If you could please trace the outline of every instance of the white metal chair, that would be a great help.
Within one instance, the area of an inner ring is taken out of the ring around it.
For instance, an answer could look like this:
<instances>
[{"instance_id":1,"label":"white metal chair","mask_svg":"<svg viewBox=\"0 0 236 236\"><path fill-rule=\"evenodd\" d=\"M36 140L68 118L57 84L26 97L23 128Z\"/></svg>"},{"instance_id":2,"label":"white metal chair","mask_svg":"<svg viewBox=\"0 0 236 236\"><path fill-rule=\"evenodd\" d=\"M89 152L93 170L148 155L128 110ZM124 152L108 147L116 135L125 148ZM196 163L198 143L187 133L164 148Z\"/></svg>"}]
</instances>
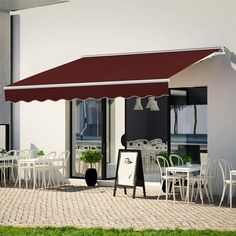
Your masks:
<instances>
[{"instance_id":1,"label":"white metal chair","mask_svg":"<svg viewBox=\"0 0 236 236\"><path fill-rule=\"evenodd\" d=\"M175 175L169 174L171 175L166 175L166 168L170 166L169 165L168 161L165 157L161 156L156 156L156 158L155 158L159 167L161 176L161 189L165 181L167 181L167 187L166 192L167 190L167 196L170 191L171 183L172 183L173 198L175 202L175 188L178 188L181 196L181 200L183 198L182 191L181 181L181 177ZM160 197L160 192L159 194L157 199L161 198Z\"/></svg>"},{"instance_id":2,"label":"white metal chair","mask_svg":"<svg viewBox=\"0 0 236 236\"><path fill-rule=\"evenodd\" d=\"M15 154L18 156L18 161L13 163L13 168L16 168L17 170L17 177L15 183L15 188L16 186L19 182L19 168L21 167L23 171L26 178L26 183L26 184L28 188L28 176L26 177L26 173L28 175L28 173L27 172L32 169L30 166L24 165L19 166L19 163L18 163L20 159L27 159L31 157L31 150L29 149L26 149L22 150L16 150Z\"/></svg>"},{"instance_id":3,"label":"white metal chair","mask_svg":"<svg viewBox=\"0 0 236 236\"><path fill-rule=\"evenodd\" d=\"M53 177L50 170L50 160L54 160L56 155L56 152L55 151L51 152L40 158L43 159L35 165L35 176L32 177L37 179L36 180L38 179L39 185L40 187L40 182L42 182L42 187L45 188L53 181ZM46 182L46 171L48 174L48 185Z\"/></svg>"},{"instance_id":4,"label":"white metal chair","mask_svg":"<svg viewBox=\"0 0 236 236\"><path fill-rule=\"evenodd\" d=\"M3 179L4 185L6 188L6 171L7 169L12 170L12 161L10 161L6 160L7 156L7 154L5 155L1 155L0 158L0 168ZM2 157L2 161L1 159Z\"/></svg>"},{"instance_id":5,"label":"white metal chair","mask_svg":"<svg viewBox=\"0 0 236 236\"><path fill-rule=\"evenodd\" d=\"M212 188L213 184L216 183L217 176L217 172L216 170L218 166L218 161L215 159L208 159L208 158L204 160L201 160L201 165L206 164L203 166L207 167L206 169L202 171L204 175L205 178L208 179L207 185L208 187L210 197L212 202L214 201L213 197Z\"/></svg>"},{"instance_id":6,"label":"white metal chair","mask_svg":"<svg viewBox=\"0 0 236 236\"><path fill-rule=\"evenodd\" d=\"M16 180L15 173L15 171L18 172L18 165L17 161L11 161L10 163L9 161L9 165L11 162L11 166L12 166L10 170L10 178L14 181ZM18 150L12 150L8 151L6 155L10 157L15 156L19 156L20 151ZM17 175L18 177L18 174Z\"/></svg>"},{"instance_id":7,"label":"white metal chair","mask_svg":"<svg viewBox=\"0 0 236 236\"><path fill-rule=\"evenodd\" d=\"M192 190L191 193L191 200L192 202L193 198L195 186L197 187L195 198L196 201L199 193L200 197L202 204L204 203L203 198L203 188L208 199L209 203L211 203L211 201L208 190L208 184L209 178L207 178L208 168L210 167L209 162L207 162L202 164L201 165L200 174L196 176L193 175L189 177L189 183Z\"/></svg>"},{"instance_id":8,"label":"white metal chair","mask_svg":"<svg viewBox=\"0 0 236 236\"><path fill-rule=\"evenodd\" d=\"M183 161L182 157L176 154L170 154L169 158L171 166L176 166L183 165Z\"/></svg>"},{"instance_id":9,"label":"white metal chair","mask_svg":"<svg viewBox=\"0 0 236 236\"><path fill-rule=\"evenodd\" d=\"M230 170L234 169L232 167L232 166L231 162L228 160L220 159L219 161L219 165L221 170L223 181L223 187L222 196L220 202L219 207L221 206L224 199L226 188L230 183ZM233 191L235 186L236 188L236 180L232 180L232 182L231 182L233 187ZM228 193L228 202L229 204L229 199L231 196L230 197Z\"/></svg>"},{"instance_id":10,"label":"white metal chair","mask_svg":"<svg viewBox=\"0 0 236 236\"><path fill-rule=\"evenodd\" d=\"M59 185L59 183L61 175L62 174L63 185L65 184L65 180L66 178L65 173L66 175L66 169L70 154L70 152L68 151L63 151L57 156L59 157L54 156L56 157L52 160L52 162L51 166L50 171L52 174L52 178L53 182L55 181L53 171L57 176L57 185ZM55 183L54 184L55 186Z\"/></svg>"},{"instance_id":11,"label":"white metal chair","mask_svg":"<svg viewBox=\"0 0 236 236\"><path fill-rule=\"evenodd\" d=\"M170 154L169 157L169 159L171 166L179 166L184 164L182 157L177 154ZM179 176L181 179L182 189L182 193L184 193L184 180L186 179L187 175L188 174L184 173L172 172L172 174L176 175L174 176Z\"/></svg>"}]
</instances>

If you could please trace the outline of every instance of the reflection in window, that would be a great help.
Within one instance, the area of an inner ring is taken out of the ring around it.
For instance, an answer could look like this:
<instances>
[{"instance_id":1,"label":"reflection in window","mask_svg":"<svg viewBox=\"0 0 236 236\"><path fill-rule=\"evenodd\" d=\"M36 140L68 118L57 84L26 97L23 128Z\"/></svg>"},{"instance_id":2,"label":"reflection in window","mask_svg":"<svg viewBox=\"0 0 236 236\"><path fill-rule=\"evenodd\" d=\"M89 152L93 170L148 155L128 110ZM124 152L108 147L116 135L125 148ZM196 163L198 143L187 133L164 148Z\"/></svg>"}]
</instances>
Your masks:
<instances>
[{"instance_id":1,"label":"reflection in window","mask_svg":"<svg viewBox=\"0 0 236 236\"><path fill-rule=\"evenodd\" d=\"M86 99L88 100L77 100L72 104L74 104L73 109L73 145L75 152L73 156L72 163L72 177L84 177L85 172L89 165L80 160L81 153L88 149L101 149L102 139L102 100ZM95 164L95 168L97 169L98 177L101 177L101 170L102 166L101 162Z\"/></svg>"},{"instance_id":2,"label":"reflection in window","mask_svg":"<svg viewBox=\"0 0 236 236\"><path fill-rule=\"evenodd\" d=\"M102 120L101 105L101 101L99 100L93 100L89 99L91 100L83 100L85 101L78 100L76 104L77 116L78 117L80 118L78 124L77 122L76 139L79 140L100 140L102 135Z\"/></svg>"},{"instance_id":3,"label":"reflection in window","mask_svg":"<svg viewBox=\"0 0 236 236\"><path fill-rule=\"evenodd\" d=\"M170 124L171 140L170 138L171 146L171 152L177 152L183 155L191 155L194 162L198 163L200 160L200 152L207 152L207 87L202 87L200 88L194 88L172 89L170 99Z\"/></svg>"}]
</instances>

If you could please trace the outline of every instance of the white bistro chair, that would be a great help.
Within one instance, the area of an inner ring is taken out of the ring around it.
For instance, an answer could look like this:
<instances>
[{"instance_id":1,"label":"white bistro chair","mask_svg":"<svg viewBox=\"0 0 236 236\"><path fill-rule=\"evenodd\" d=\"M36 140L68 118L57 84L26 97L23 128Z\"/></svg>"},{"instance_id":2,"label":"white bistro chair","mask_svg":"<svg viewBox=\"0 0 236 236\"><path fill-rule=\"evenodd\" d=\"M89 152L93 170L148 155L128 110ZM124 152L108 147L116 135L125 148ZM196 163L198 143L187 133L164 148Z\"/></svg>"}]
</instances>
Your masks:
<instances>
[{"instance_id":1,"label":"white bistro chair","mask_svg":"<svg viewBox=\"0 0 236 236\"><path fill-rule=\"evenodd\" d=\"M53 180L53 178L51 170L51 160L54 160L56 156L56 152L54 151L52 152L51 152L42 157L39 158L42 159L38 162L36 164L34 168L35 168L35 172L36 176L32 177L38 179L39 187L41 182L41 186L44 188L48 187L49 185ZM48 179L45 178L48 177ZM48 180L48 184L47 182Z\"/></svg>"},{"instance_id":2,"label":"white bistro chair","mask_svg":"<svg viewBox=\"0 0 236 236\"><path fill-rule=\"evenodd\" d=\"M6 186L6 170L10 170L12 173L12 161L9 160L8 162L7 158L7 154L3 154L5 155L1 155L0 158L0 164L1 176L3 180L4 184L5 188Z\"/></svg>"},{"instance_id":3,"label":"white bistro chair","mask_svg":"<svg viewBox=\"0 0 236 236\"><path fill-rule=\"evenodd\" d=\"M191 190L192 188L191 195L191 200L192 202L195 188L196 187L195 199L196 201L199 194L201 201L202 205L204 202L203 200L204 194L205 191L205 193L210 204L211 202L210 196L208 190L209 179L207 175L208 171L209 166L210 168L210 163L208 160L208 162L201 164L200 174L196 176L193 175L189 177L189 182Z\"/></svg>"},{"instance_id":4,"label":"white bistro chair","mask_svg":"<svg viewBox=\"0 0 236 236\"><path fill-rule=\"evenodd\" d=\"M175 189L178 188L181 196L181 200L183 198L182 191L181 181L181 177L179 176L173 175L175 174L166 175L166 168L170 166L169 165L168 161L165 157L161 156L156 156L155 160L156 160L160 170L161 178L161 189L166 180L167 182L167 189L165 189L167 195L167 197L170 191L171 185L172 183L172 193L174 201L175 201L175 193L176 193ZM160 192L159 194L157 199L161 198L160 197Z\"/></svg>"},{"instance_id":5,"label":"white bistro chair","mask_svg":"<svg viewBox=\"0 0 236 236\"><path fill-rule=\"evenodd\" d=\"M228 160L221 159L220 161L219 159L219 165L221 170L223 181L223 187L222 196L220 202L219 207L221 206L224 199L226 188L230 183L230 171L233 169L232 166L231 162ZM234 191L234 187L236 187L236 180L231 180L231 183ZM230 197L233 197L229 195L231 194L228 194L228 204L229 202Z\"/></svg>"},{"instance_id":6,"label":"white bistro chair","mask_svg":"<svg viewBox=\"0 0 236 236\"><path fill-rule=\"evenodd\" d=\"M55 155L55 157L52 161L50 168L50 172L52 173L52 180L54 183L55 186L55 174L57 178L57 186L59 185L60 181L61 178L64 186L66 178L66 169L70 154L70 152L66 150L66 151L61 152L58 156L57 158Z\"/></svg>"}]
</instances>

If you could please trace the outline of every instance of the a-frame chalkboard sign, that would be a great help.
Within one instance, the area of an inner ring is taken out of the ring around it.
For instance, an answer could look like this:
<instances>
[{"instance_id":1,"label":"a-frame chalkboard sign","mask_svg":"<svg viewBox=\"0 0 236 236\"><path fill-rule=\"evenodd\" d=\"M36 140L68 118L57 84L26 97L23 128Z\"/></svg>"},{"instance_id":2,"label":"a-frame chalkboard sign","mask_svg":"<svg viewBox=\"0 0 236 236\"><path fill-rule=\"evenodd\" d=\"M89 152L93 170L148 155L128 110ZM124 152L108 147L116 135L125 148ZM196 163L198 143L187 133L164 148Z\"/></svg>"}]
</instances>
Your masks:
<instances>
[{"instance_id":1,"label":"a-frame chalkboard sign","mask_svg":"<svg viewBox=\"0 0 236 236\"><path fill-rule=\"evenodd\" d=\"M118 159L117 163L116 176L114 187L113 196L117 195L116 194L117 187L123 187L124 189L125 194L127 194L126 188L128 187L132 187L133 189L133 198L135 198L136 189L136 185L137 186L143 187L143 194L145 198L146 196L145 185L144 178L142 161L141 156L141 151L139 150L128 150L120 149L119 152Z\"/></svg>"}]
</instances>

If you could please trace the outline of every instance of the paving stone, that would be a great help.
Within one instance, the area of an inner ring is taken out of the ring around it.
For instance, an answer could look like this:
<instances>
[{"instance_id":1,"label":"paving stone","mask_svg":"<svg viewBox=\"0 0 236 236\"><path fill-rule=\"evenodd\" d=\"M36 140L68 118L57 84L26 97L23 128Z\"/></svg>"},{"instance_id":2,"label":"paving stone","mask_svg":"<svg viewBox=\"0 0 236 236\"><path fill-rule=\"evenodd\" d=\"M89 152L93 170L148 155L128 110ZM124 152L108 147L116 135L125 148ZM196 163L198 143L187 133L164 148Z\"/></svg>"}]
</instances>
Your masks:
<instances>
[{"instance_id":1,"label":"paving stone","mask_svg":"<svg viewBox=\"0 0 236 236\"><path fill-rule=\"evenodd\" d=\"M80 227L129 228L131 227L136 229L155 228L159 229L168 228L179 228L186 229L190 228L203 229L236 230L236 208L229 209L226 205L220 208L216 205L212 204L206 204L202 205L200 202L187 204L181 201L175 203L171 200L156 200L157 193L156 189L151 188L147 188L147 198L143 198L141 189L137 189L137 198L133 199L131 190L128 190L128 194L124 195L122 190L117 190L117 196L113 197L113 187L99 187L89 188L85 186L66 186L61 188L44 190L40 189L31 190L33 189L5 188L0 188L0 225L28 226L73 226Z\"/></svg>"}]
</instances>

